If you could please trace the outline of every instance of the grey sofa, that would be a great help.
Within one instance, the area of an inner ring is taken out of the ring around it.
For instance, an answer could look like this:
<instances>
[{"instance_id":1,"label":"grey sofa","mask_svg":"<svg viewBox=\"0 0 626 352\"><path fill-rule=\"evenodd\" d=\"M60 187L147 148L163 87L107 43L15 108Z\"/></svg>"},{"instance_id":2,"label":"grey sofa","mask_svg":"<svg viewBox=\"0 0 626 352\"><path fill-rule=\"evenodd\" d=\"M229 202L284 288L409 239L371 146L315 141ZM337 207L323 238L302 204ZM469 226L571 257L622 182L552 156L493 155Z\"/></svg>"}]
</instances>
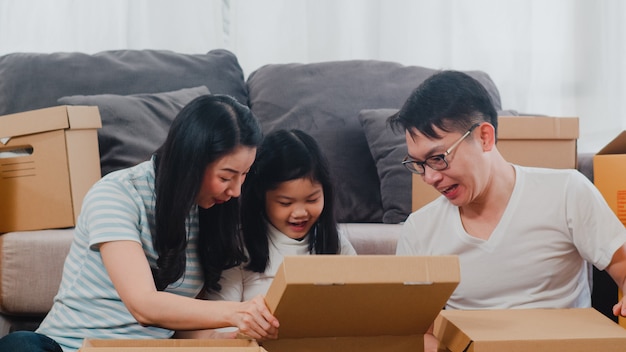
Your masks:
<instances>
[{"instance_id":1,"label":"grey sofa","mask_svg":"<svg viewBox=\"0 0 626 352\"><path fill-rule=\"evenodd\" d=\"M98 133L102 174L145 160L164 139L170 122L184 104L199 95L209 93L231 95L249 106L260 120L265 132L280 128L297 128L307 131L317 139L328 158L338 191L337 218L359 254L393 254L401 223L411 211L411 176L398 164L406 152L403 138L385 128L384 121L390 110L399 108L412 90L436 70L414 66L405 66L390 62L358 60L303 64L273 64L259 68L245 79L235 55L225 50L215 50L199 55L188 55L165 51L141 50L123 50L87 55L79 53L58 53L52 54L18 53L0 57L0 115L59 105L97 105L104 125ZM60 281L63 262L72 240L72 228L13 232L0 235L0 337L13 329L34 329L50 308ZM502 111L498 89L486 73L477 71L467 72L480 80L490 93L497 109ZM501 114L515 114L510 110Z\"/></svg>"}]
</instances>

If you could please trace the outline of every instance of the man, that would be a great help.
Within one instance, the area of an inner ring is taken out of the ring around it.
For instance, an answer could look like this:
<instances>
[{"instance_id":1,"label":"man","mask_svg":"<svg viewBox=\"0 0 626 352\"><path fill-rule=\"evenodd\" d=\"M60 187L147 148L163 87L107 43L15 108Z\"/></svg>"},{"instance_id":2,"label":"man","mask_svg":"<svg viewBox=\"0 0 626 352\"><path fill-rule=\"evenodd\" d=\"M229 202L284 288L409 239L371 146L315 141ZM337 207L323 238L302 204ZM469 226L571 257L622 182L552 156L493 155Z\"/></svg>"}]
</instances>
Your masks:
<instances>
[{"instance_id":1,"label":"man","mask_svg":"<svg viewBox=\"0 0 626 352\"><path fill-rule=\"evenodd\" d=\"M497 114L487 92L480 83L464 73L452 71L443 71L429 78L412 93L400 111L389 119L390 126L405 131L408 153L403 163L411 172L421 175L423 181L437 189L442 196L410 215L405 223L397 248L397 255L459 255L461 282L447 303L447 309L565 308L592 306L587 262L607 271L622 289L626 289L626 231L593 184L577 170L565 170L523 167L507 162L497 149ZM626 306L623 298L613 309L614 315L626 315Z\"/></svg>"}]
</instances>

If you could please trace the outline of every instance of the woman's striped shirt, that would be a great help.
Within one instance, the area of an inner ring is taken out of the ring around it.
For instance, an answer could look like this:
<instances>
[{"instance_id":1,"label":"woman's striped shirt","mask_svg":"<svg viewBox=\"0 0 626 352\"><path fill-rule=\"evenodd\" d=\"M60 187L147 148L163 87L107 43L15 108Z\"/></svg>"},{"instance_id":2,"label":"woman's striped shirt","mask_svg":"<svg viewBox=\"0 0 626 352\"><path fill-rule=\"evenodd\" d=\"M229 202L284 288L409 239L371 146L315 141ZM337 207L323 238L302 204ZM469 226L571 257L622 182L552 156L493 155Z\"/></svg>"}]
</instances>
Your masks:
<instances>
[{"instance_id":1,"label":"woman's striped shirt","mask_svg":"<svg viewBox=\"0 0 626 352\"><path fill-rule=\"evenodd\" d=\"M65 352L78 350L84 338L107 339L169 338L174 332L163 328L141 326L129 312L121 300L111 281L103 264L99 249L100 244L111 241L129 240L140 242L151 267L156 267L157 254L152 245L152 230L155 226L154 163L150 160L133 167L108 174L93 186L86 196L75 230L74 239L64 265L62 281L51 310L37 331L52 338L62 346ZM184 296L195 297L201 291L204 281L196 250L198 234L198 213L195 207L187 219L188 239L186 270L182 278L168 287L166 291Z\"/></svg>"}]
</instances>

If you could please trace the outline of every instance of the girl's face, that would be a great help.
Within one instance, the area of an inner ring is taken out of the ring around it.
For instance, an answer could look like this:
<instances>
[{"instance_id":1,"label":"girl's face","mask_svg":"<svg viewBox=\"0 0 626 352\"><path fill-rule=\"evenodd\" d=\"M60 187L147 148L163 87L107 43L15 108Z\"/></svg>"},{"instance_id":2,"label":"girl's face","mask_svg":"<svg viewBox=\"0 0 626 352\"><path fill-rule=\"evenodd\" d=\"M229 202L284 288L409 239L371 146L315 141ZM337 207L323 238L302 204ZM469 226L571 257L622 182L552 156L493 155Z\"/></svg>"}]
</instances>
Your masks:
<instances>
[{"instance_id":1,"label":"girl's face","mask_svg":"<svg viewBox=\"0 0 626 352\"><path fill-rule=\"evenodd\" d=\"M273 226L289 237L295 239L301 239L307 234L313 225L318 219L324 207L324 197L322 185L307 178L301 178L280 183L277 188L266 192L266 210L268 219Z\"/></svg>"},{"instance_id":2,"label":"girl's face","mask_svg":"<svg viewBox=\"0 0 626 352\"><path fill-rule=\"evenodd\" d=\"M243 146L239 146L230 153L215 161L206 167L198 196L196 201L199 207L206 209L216 204L222 204L233 198L239 197L241 191L241 187L250 168L256 156L256 148Z\"/></svg>"}]
</instances>

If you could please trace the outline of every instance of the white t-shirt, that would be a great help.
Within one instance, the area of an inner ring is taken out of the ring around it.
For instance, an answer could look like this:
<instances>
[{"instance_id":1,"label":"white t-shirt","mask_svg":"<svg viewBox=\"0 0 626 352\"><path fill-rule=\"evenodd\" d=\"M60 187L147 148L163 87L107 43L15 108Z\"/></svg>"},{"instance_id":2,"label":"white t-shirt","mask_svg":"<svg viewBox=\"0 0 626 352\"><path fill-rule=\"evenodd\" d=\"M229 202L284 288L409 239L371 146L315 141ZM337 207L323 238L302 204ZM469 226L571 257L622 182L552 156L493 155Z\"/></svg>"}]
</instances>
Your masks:
<instances>
[{"instance_id":1,"label":"white t-shirt","mask_svg":"<svg viewBox=\"0 0 626 352\"><path fill-rule=\"evenodd\" d=\"M287 236L270 224L268 224L269 263L264 273L253 272L248 270L243 269L244 265L225 270L220 281L222 288L220 292L211 292L207 297L212 300L245 301L249 300L260 294L266 294L277 271L285 256L302 255L309 255L309 245L308 236L302 240L296 240ZM356 255L356 252L348 240L340 233L340 255Z\"/></svg>"},{"instance_id":2,"label":"white t-shirt","mask_svg":"<svg viewBox=\"0 0 626 352\"><path fill-rule=\"evenodd\" d=\"M447 303L449 309L562 308L591 306L588 261L603 271L610 262L615 251L626 242L626 230L595 187L585 176L575 170L559 170L523 167L515 165L516 179L513 192L500 221L489 238L484 240L470 236L463 228L458 207L453 205L444 196L439 198L409 216L403 227L397 248L397 255L459 255L461 277L459 285Z\"/></svg>"}]
</instances>

